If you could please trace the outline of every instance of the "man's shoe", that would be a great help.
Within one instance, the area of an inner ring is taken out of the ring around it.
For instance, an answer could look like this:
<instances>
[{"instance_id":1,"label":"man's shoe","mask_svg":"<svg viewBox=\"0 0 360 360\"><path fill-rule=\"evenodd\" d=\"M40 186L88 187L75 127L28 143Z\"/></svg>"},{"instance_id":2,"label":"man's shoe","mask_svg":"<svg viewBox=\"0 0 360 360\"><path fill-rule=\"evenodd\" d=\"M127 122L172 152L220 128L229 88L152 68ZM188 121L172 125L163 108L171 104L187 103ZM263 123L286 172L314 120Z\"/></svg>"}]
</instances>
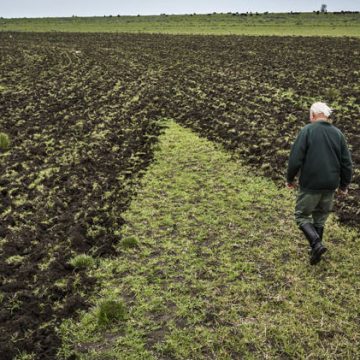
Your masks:
<instances>
[{"instance_id":1,"label":"man's shoe","mask_svg":"<svg viewBox=\"0 0 360 360\"><path fill-rule=\"evenodd\" d=\"M319 234L316 230L312 223L306 223L302 225L301 224L300 228L303 232L308 240L311 247L310 262L311 265L315 265L321 260L321 256L328 250L323 245L321 242L321 238Z\"/></svg>"},{"instance_id":2,"label":"man's shoe","mask_svg":"<svg viewBox=\"0 0 360 360\"><path fill-rule=\"evenodd\" d=\"M310 260L310 264L313 265L317 264L321 259L321 257L327 250L327 249L319 240L312 248Z\"/></svg>"}]
</instances>

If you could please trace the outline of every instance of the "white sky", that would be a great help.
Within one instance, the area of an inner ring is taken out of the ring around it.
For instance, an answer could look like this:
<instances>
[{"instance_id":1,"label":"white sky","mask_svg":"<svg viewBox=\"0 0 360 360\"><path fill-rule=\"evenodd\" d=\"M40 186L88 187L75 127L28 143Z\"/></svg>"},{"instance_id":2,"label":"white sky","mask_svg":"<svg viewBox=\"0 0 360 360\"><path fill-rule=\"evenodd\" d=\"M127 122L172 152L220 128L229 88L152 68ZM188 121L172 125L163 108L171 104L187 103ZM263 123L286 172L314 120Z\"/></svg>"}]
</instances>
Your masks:
<instances>
[{"instance_id":1,"label":"white sky","mask_svg":"<svg viewBox=\"0 0 360 360\"><path fill-rule=\"evenodd\" d=\"M205 13L216 12L244 12L248 11L257 12L287 12L292 11L309 12L320 9L322 3L326 3L329 11L338 11L343 10L360 11L360 0L322 0L270 0L272 1L260 0L245 1L237 0L183 0L174 2L163 0L95 0L0 0L0 16L5 18L16 17L35 17L70 16L74 15L81 16L124 15L147 15L164 13L171 14Z\"/></svg>"}]
</instances>

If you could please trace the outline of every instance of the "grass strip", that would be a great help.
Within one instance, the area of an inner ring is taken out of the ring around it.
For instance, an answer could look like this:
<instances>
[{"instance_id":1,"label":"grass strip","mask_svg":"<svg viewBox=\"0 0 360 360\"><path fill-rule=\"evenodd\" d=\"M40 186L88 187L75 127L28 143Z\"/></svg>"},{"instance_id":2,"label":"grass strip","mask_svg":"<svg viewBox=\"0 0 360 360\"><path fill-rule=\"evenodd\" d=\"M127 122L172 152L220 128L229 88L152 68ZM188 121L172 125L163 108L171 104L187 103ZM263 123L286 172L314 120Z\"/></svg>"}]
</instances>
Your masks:
<instances>
[{"instance_id":1,"label":"grass strip","mask_svg":"<svg viewBox=\"0 0 360 360\"><path fill-rule=\"evenodd\" d=\"M171 120L164 120L168 127L160 137L153 162L138 187L137 195L124 215L126 221L118 244L119 256L111 259L102 259L95 268L88 269L99 278L100 289L90 300L94 305L90 311L81 313L78 320L65 320L59 330L64 343L58 357L65 358L77 353L80 359L223 359L246 358L360 358L359 289L359 235L355 230L339 225L333 214L329 220L324 240L329 250L321 263L314 267L308 264L307 243L293 221L295 193L276 187L274 183L255 174L219 145L202 138ZM107 302L122 309L120 320L107 317L107 326L99 326L99 319Z\"/></svg>"}]
</instances>

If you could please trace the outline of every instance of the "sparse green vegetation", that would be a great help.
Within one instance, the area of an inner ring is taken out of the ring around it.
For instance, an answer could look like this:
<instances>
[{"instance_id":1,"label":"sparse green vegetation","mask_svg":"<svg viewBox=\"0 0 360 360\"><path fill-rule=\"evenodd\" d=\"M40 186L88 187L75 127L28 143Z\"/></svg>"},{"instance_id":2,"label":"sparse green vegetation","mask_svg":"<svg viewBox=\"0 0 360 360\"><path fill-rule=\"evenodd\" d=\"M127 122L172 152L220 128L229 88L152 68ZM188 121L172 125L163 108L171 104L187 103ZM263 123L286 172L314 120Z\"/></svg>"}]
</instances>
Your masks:
<instances>
[{"instance_id":1,"label":"sparse green vegetation","mask_svg":"<svg viewBox=\"0 0 360 360\"><path fill-rule=\"evenodd\" d=\"M36 359L36 355L33 353L22 352L17 356L16 356L14 360L34 360Z\"/></svg>"},{"instance_id":2,"label":"sparse green vegetation","mask_svg":"<svg viewBox=\"0 0 360 360\"><path fill-rule=\"evenodd\" d=\"M5 260L6 263L10 265L17 265L22 263L24 258L23 256L19 255L14 255L10 257Z\"/></svg>"}]
</instances>

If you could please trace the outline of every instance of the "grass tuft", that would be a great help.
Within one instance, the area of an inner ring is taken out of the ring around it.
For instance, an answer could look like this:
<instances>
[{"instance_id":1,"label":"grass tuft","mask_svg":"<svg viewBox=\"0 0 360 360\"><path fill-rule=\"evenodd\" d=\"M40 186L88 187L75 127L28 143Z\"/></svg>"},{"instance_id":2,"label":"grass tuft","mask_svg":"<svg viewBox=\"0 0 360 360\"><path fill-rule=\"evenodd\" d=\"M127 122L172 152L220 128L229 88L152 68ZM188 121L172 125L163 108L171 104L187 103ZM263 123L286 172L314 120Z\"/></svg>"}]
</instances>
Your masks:
<instances>
[{"instance_id":1,"label":"grass tuft","mask_svg":"<svg viewBox=\"0 0 360 360\"><path fill-rule=\"evenodd\" d=\"M122 238L121 245L124 248L137 248L139 246L139 242L137 238L133 236L129 236L131 237L127 237L123 239Z\"/></svg>"},{"instance_id":2,"label":"grass tuft","mask_svg":"<svg viewBox=\"0 0 360 360\"><path fill-rule=\"evenodd\" d=\"M24 256L18 255L14 255L12 256L11 256L5 260L5 263L14 265L21 264L23 262Z\"/></svg>"},{"instance_id":3,"label":"grass tuft","mask_svg":"<svg viewBox=\"0 0 360 360\"><path fill-rule=\"evenodd\" d=\"M93 267L95 264L95 259L89 255L83 254L79 254L71 259L69 262L69 264L76 268L80 269Z\"/></svg>"},{"instance_id":4,"label":"grass tuft","mask_svg":"<svg viewBox=\"0 0 360 360\"><path fill-rule=\"evenodd\" d=\"M10 139L8 135L4 133L0 133L0 150L1 150L5 151L9 149L10 145Z\"/></svg>"},{"instance_id":5,"label":"grass tuft","mask_svg":"<svg viewBox=\"0 0 360 360\"><path fill-rule=\"evenodd\" d=\"M111 300L107 300L103 302L102 302L99 307L98 322L99 326L106 326L112 323L116 322L120 322L125 320L126 312L124 303L122 302Z\"/></svg>"}]
</instances>

